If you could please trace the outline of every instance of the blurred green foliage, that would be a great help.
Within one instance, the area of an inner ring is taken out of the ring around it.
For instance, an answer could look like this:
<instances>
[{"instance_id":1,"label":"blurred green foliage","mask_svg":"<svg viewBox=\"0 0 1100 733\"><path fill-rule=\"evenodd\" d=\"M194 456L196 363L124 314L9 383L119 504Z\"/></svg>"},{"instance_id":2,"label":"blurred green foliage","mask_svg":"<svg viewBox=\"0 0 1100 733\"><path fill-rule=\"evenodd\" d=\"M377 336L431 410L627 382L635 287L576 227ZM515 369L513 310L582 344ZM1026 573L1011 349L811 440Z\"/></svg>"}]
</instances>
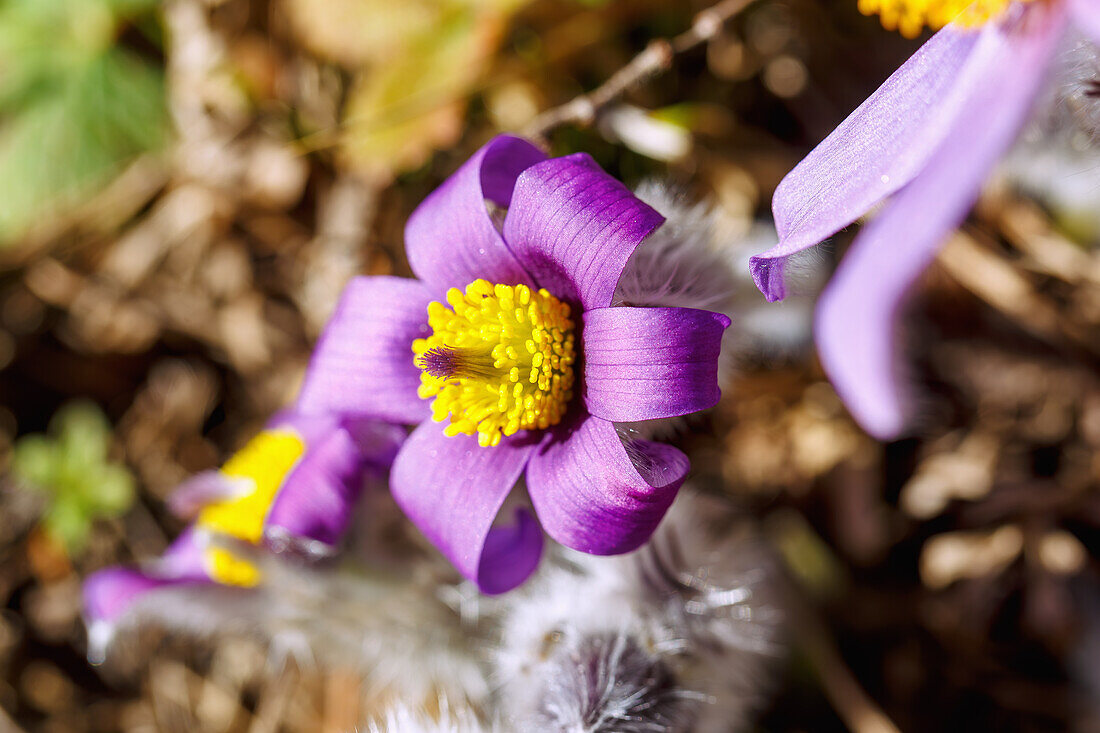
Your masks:
<instances>
[{"instance_id":1,"label":"blurred green foliage","mask_svg":"<svg viewBox=\"0 0 1100 733\"><path fill-rule=\"evenodd\" d=\"M83 200L117 174L127 162L143 152L157 149L165 141L168 130L162 70L119 44L119 35L126 29L149 20L159 4L156 0L0 0L0 243L10 242L24 233L40 219Z\"/></svg>"},{"instance_id":2,"label":"blurred green foliage","mask_svg":"<svg viewBox=\"0 0 1100 733\"><path fill-rule=\"evenodd\" d=\"M98 407L88 402L73 402L60 409L51 420L47 434L31 434L20 439L15 443L12 467L13 474L47 496L48 504L41 521L42 528L71 554L83 549L93 522L97 519L122 515L133 502L135 490L133 477L124 466L109 462L108 455L112 436L111 425Z\"/></svg>"}]
</instances>

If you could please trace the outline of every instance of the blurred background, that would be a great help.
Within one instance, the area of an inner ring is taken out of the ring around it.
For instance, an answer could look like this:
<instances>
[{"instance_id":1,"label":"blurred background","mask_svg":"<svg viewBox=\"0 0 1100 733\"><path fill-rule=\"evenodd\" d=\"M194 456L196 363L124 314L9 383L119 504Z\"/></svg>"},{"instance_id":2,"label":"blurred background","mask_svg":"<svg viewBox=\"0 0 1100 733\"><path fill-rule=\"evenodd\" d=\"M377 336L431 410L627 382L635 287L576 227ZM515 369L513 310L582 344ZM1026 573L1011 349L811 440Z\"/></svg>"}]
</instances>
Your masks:
<instances>
[{"instance_id":1,"label":"blurred background","mask_svg":"<svg viewBox=\"0 0 1100 733\"><path fill-rule=\"evenodd\" d=\"M409 274L401 240L404 220L420 200L494 133L524 130L539 113L595 88L654 40L688 30L703 0L0 0L0 731L337 731L358 679L343 669L271 669L254 639L154 637L109 672L88 665L80 607L80 578L99 567L154 557L181 528L164 501L177 482L224 459L296 393L310 349L346 281L355 274ZM683 440L699 484L741 506L784 562L799 610L815 620L806 638L795 638L758 731L934 729L1100 730L1100 456L1100 254L1096 251L1100 157L1070 129L1023 143L925 279L904 324L911 377L922 395L918 437L884 445L867 438L851 421L816 364L809 336L810 299L851 236L843 233L806 271L803 298L768 307L744 275L744 339L721 405ZM546 135L554 155L584 150L629 185L660 178L691 199L712 202L735 262L768 247L769 197L781 177L918 46L857 13L855 0L758 0L669 70L610 104L592 126L562 125Z\"/></svg>"}]
</instances>

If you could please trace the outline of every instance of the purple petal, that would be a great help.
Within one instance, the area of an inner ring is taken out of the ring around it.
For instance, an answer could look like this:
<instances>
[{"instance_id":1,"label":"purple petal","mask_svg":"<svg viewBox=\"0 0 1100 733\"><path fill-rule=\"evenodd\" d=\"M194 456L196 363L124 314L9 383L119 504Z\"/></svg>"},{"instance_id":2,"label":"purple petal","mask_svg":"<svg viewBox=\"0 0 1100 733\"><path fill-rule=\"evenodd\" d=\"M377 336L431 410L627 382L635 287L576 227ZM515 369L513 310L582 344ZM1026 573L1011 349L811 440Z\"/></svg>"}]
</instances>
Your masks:
<instances>
[{"instance_id":1,"label":"purple petal","mask_svg":"<svg viewBox=\"0 0 1100 733\"><path fill-rule=\"evenodd\" d=\"M919 176L897 196L887 209L864 229L841 264L820 301L816 317L816 337L822 364L855 418L871 434L884 439L895 437L904 427L905 411L895 372L895 316L905 292L933 258L944 237L965 217L990 169L1013 140L1026 119L1063 24L1059 16L1036 5L1028 16L1025 29L992 25L983 30L968 71L980 70L950 133Z\"/></svg>"},{"instance_id":2,"label":"purple petal","mask_svg":"<svg viewBox=\"0 0 1100 733\"><path fill-rule=\"evenodd\" d=\"M708 311L686 308L658 308L616 307L586 311L583 316L585 402L592 415L611 421L630 422L684 415L714 406L721 397L717 377L721 338L730 321L726 316Z\"/></svg>"},{"instance_id":3,"label":"purple petal","mask_svg":"<svg viewBox=\"0 0 1100 733\"><path fill-rule=\"evenodd\" d=\"M1095 0L1069 0L1068 4L1074 23L1092 39L1093 43L1100 44L1100 3Z\"/></svg>"},{"instance_id":4,"label":"purple petal","mask_svg":"<svg viewBox=\"0 0 1100 733\"><path fill-rule=\"evenodd\" d=\"M265 538L278 549L287 542L305 540L319 543L330 548L336 545L346 529L354 507L364 487L363 472L366 463L357 443L344 427L336 427L323 438L308 446L305 454L288 475L274 500L266 518L264 528ZM312 553L325 552L326 548L305 545Z\"/></svg>"},{"instance_id":5,"label":"purple petal","mask_svg":"<svg viewBox=\"0 0 1100 733\"><path fill-rule=\"evenodd\" d=\"M541 551L542 535L532 527L530 517L521 518L518 528L492 529L492 524L506 498L520 476L536 444L521 433L492 448L479 447L476 436L445 436L441 425L428 421L417 427L399 451L391 476L391 488L394 498L411 520L466 578L474 580L484 593L500 593L515 587L534 571Z\"/></svg>"},{"instance_id":6,"label":"purple petal","mask_svg":"<svg viewBox=\"0 0 1100 733\"><path fill-rule=\"evenodd\" d=\"M569 430L558 430L558 440L549 442L532 457L527 472L528 488L537 516L548 534L563 545L584 552L603 555L629 552L644 543L655 529L674 498L688 471L689 463L686 455L671 446L645 441L635 441L624 447L612 422L588 416Z\"/></svg>"},{"instance_id":7,"label":"purple petal","mask_svg":"<svg viewBox=\"0 0 1100 733\"><path fill-rule=\"evenodd\" d=\"M109 567L92 574L85 579L83 586L83 596L84 614L89 624L100 622L113 624L132 607L135 602L151 590L181 582L176 580L154 577L130 568L120 567Z\"/></svg>"},{"instance_id":8,"label":"purple petal","mask_svg":"<svg viewBox=\"0 0 1100 733\"><path fill-rule=\"evenodd\" d=\"M269 420L266 427L270 430L289 429L295 433L303 440L307 452L329 438L337 430L347 430L359 453L374 473L387 471L406 435L405 429L391 423L359 416L330 413L326 414L305 414L289 409L279 412Z\"/></svg>"},{"instance_id":9,"label":"purple petal","mask_svg":"<svg viewBox=\"0 0 1100 733\"><path fill-rule=\"evenodd\" d=\"M122 567L110 567L92 574L85 581L83 587L83 599L85 615L90 623L103 622L111 625L148 592L166 586L189 584L207 584L211 583L204 566L202 545L198 540L195 529L189 526L165 551L160 558L149 564L148 572Z\"/></svg>"},{"instance_id":10,"label":"purple petal","mask_svg":"<svg viewBox=\"0 0 1100 733\"><path fill-rule=\"evenodd\" d=\"M192 525L187 527L163 553L158 559L149 565L152 575L165 579L200 581L210 581L206 560L206 543L200 536L201 532Z\"/></svg>"},{"instance_id":11,"label":"purple petal","mask_svg":"<svg viewBox=\"0 0 1100 733\"><path fill-rule=\"evenodd\" d=\"M524 139L508 136L500 136L487 143L418 206L407 222L405 233L406 252L412 270L426 285L434 298L443 301L446 291L452 287L462 288L479 278L503 284L532 283L505 244L487 209L486 200L505 207L509 205L516 179L524 169L546 158L545 154Z\"/></svg>"},{"instance_id":12,"label":"purple petal","mask_svg":"<svg viewBox=\"0 0 1100 733\"><path fill-rule=\"evenodd\" d=\"M638 244L664 221L662 216L635 197L626 187L603 171L588 155L580 153L536 164L523 172L516 183L515 194L504 223L504 237L521 263L539 285L561 299L579 303L586 309L609 306L624 266Z\"/></svg>"},{"instance_id":13,"label":"purple petal","mask_svg":"<svg viewBox=\"0 0 1100 733\"><path fill-rule=\"evenodd\" d=\"M298 403L298 409L305 414L350 414L413 425L431 416L428 402L416 396L420 378L414 362L411 346L413 339L431 335L427 323L427 306L431 299L426 288L416 281L392 277L357 277L349 283L332 318L315 347Z\"/></svg>"},{"instance_id":14,"label":"purple petal","mask_svg":"<svg viewBox=\"0 0 1100 733\"><path fill-rule=\"evenodd\" d=\"M368 477L380 476L388 471L407 435L406 429L397 425L371 420L349 418L344 421L344 426L348 431L365 461Z\"/></svg>"},{"instance_id":15,"label":"purple petal","mask_svg":"<svg viewBox=\"0 0 1100 733\"><path fill-rule=\"evenodd\" d=\"M946 132L965 97L952 93L962 74L975 74L964 68L979 34L947 28L938 32L782 180L773 197L773 213L780 240L775 247L749 261L755 283L770 302L785 298L784 264L791 255L818 244L860 217L876 204L907 183L920 171Z\"/></svg>"},{"instance_id":16,"label":"purple petal","mask_svg":"<svg viewBox=\"0 0 1100 733\"><path fill-rule=\"evenodd\" d=\"M231 478L217 470L208 470L195 474L178 485L167 500L168 508L175 516L185 519L192 519L207 505L243 495L251 491L252 485L250 481Z\"/></svg>"}]
</instances>

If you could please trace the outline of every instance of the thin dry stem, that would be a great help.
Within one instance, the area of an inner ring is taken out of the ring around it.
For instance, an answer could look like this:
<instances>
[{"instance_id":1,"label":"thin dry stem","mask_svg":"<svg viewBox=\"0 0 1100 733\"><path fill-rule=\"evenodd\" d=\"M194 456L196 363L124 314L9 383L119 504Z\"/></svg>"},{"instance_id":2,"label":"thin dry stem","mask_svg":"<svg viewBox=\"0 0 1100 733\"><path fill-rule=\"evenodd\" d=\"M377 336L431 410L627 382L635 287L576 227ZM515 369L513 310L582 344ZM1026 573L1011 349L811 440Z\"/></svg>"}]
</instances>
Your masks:
<instances>
[{"instance_id":1,"label":"thin dry stem","mask_svg":"<svg viewBox=\"0 0 1100 733\"><path fill-rule=\"evenodd\" d=\"M522 133L531 139L545 139L548 134L559 127L569 124L588 126L594 123L604 109L629 91L671 68L675 57L694 49L715 37L728 21L745 9L753 0L723 0L696 15L690 29L670 39L657 39L650 42L645 49L596 89L542 113Z\"/></svg>"}]
</instances>

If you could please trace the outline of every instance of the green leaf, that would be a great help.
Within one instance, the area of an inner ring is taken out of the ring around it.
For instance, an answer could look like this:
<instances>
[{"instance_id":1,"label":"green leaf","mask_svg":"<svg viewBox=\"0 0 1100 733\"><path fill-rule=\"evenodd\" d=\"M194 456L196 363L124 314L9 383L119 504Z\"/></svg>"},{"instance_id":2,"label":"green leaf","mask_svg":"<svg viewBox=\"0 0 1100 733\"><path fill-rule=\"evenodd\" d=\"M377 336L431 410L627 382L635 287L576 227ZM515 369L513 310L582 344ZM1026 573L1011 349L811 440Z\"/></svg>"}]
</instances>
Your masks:
<instances>
[{"instance_id":1,"label":"green leaf","mask_svg":"<svg viewBox=\"0 0 1100 733\"><path fill-rule=\"evenodd\" d=\"M101 516L117 516L126 512L133 502L135 491L135 482L130 472L121 466L115 465L108 465L103 467L94 484L94 492L93 496L95 512Z\"/></svg>"},{"instance_id":2,"label":"green leaf","mask_svg":"<svg viewBox=\"0 0 1100 733\"><path fill-rule=\"evenodd\" d=\"M17 441L13 449L12 471L19 478L34 488L41 490L50 490L53 486L58 453L56 445L43 435L29 435Z\"/></svg>"},{"instance_id":3,"label":"green leaf","mask_svg":"<svg viewBox=\"0 0 1100 733\"><path fill-rule=\"evenodd\" d=\"M461 132L466 98L486 68L489 57L498 44L502 26L500 17L459 10L440 20L428 34L410 43L404 53L382 66L369 70L352 91L345 111L346 127L343 143L343 160L352 167L373 176L384 178L421 165L435 149L453 143Z\"/></svg>"},{"instance_id":4,"label":"green leaf","mask_svg":"<svg viewBox=\"0 0 1100 733\"><path fill-rule=\"evenodd\" d=\"M51 420L49 428L50 433L58 436L58 446L65 460L83 469L89 466L96 465L105 460L109 448L111 436L110 425L103 413L93 403L80 401L68 404L56 413Z\"/></svg>"},{"instance_id":5,"label":"green leaf","mask_svg":"<svg viewBox=\"0 0 1100 733\"><path fill-rule=\"evenodd\" d=\"M94 521L99 518L118 516L128 510L135 497L135 480L123 465L108 462L108 455L112 437L110 423L97 406L89 402L75 402L62 407L51 420L47 435L28 435L19 439L14 446L13 470L21 479L51 497L40 522L44 530L64 545L69 552L79 552L83 547Z\"/></svg>"},{"instance_id":6,"label":"green leaf","mask_svg":"<svg viewBox=\"0 0 1100 733\"><path fill-rule=\"evenodd\" d=\"M125 164L141 153L158 149L166 141L168 129L162 72L115 43L123 18L154 6L143 0L0 0L0 243L17 238L39 220L85 200L117 174Z\"/></svg>"}]
</instances>

